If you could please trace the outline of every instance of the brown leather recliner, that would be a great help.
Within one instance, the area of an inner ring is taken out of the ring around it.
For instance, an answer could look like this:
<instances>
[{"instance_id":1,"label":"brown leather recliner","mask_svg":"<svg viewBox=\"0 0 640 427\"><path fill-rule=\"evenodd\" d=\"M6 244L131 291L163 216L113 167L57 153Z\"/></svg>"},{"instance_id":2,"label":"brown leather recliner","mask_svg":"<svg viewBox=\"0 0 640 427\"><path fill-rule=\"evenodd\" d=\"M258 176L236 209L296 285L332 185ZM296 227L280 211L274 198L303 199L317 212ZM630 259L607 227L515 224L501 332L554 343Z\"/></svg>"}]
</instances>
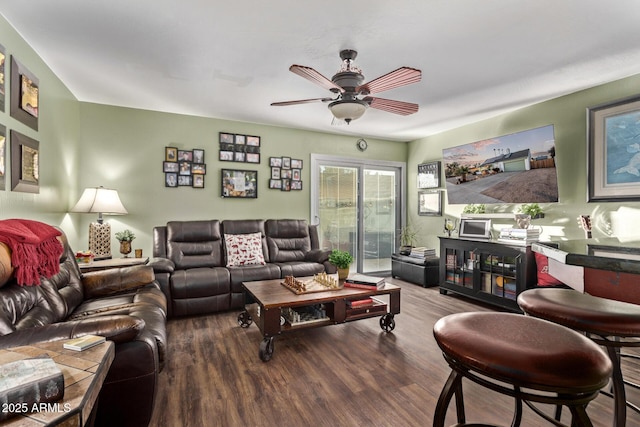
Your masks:
<instances>
[{"instance_id":1,"label":"brown leather recliner","mask_svg":"<svg viewBox=\"0 0 640 427\"><path fill-rule=\"evenodd\" d=\"M115 357L99 395L96 426L127 426L136 427L148 425L152 416L157 384L157 377L163 366L166 349L166 299L154 277L153 269L148 266L121 268L81 274L72 251L63 235L64 251L60 259L60 272L50 277L42 277L40 286L19 286L11 274L10 255L6 246L0 245L0 336L0 348L9 348L39 342L68 339L88 334L101 335L115 342Z\"/></svg>"},{"instance_id":2,"label":"brown leather recliner","mask_svg":"<svg viewBox=\"0 0 640 427\"><path fill-rule=\"evenodd\" d=\"M286 274L301 277L323 272L336 273L336 268L328 262L329 250L320 249L317 226L308 224L306 220L288 219L257 220L232 220L172 221L154 228L154 247L152 264L158 281L167 298L169 316L178 316L211 313L244 307L245 299L242 289L242 282L283 278ZM265 264L229 266L224 235L242 235L260 233L262 250Z\"/></svg>"}]
</instances>

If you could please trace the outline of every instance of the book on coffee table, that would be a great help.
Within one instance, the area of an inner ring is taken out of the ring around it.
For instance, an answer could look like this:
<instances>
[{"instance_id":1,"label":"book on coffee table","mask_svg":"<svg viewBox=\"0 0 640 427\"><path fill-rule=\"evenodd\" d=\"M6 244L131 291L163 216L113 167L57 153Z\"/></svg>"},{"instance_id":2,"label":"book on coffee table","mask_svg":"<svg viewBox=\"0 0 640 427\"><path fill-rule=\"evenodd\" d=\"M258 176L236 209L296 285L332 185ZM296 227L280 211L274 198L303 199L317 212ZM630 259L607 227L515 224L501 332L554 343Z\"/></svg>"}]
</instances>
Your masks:
<instances>
[{"instance_id":1,"label":"book on coffee table","mask_svg":"<svg viewBox=\"0 0 640 427\"><path fill-rule=\"evenodd\" d=\"M381 277L370 276L358 273L354 273L356 274L351 274L345 279L344 284L345 287L350 287L370 289L378 289L385 286L385 279Z\"/></svg>"},{"instance_id":2,"label":"book on coffee table","mask_svg":"<svg viewBox=\"0 0 640 427\"><path fill-rule=\"evenodd\" d=\"M105 337L96 335L87 335L82 337L69 340L64 343L63 346L66 349L78 351L82 351L89 348L102 343L105 342Z\"/></svg>"}]
</instances>

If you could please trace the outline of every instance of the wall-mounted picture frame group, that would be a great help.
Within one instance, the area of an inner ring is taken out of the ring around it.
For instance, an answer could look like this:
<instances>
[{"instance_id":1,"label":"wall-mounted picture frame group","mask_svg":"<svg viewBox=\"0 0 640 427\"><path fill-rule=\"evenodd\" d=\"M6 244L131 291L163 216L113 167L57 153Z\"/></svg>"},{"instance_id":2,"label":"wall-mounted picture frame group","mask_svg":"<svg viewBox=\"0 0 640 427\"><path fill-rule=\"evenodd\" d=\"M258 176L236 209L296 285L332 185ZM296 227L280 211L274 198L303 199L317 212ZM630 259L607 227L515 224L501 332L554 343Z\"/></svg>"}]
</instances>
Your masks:
<instances>
[{"instance_id":1,"label":"wall-mounted picture frame group","mask_svg":"<svg viewBox=\"0 0 640 427\"><path fill-rule=\"evenodd\" d=\"M259 136L229 133L225 132L219 132L219 143L220 147L219 156L219 161L226 161L259 164L261 159L260 154L261 139Z\"/></svg>"},{"instance_id":2,"label":"wall-mounted picture frame group","mask_svg":"<svg viewBox=\"0 0 640 427\"><path fill-rule=\"evenodd\" d=\"M39 193L39 142L18 132L10 130L11 154L11 185L12 191L31 193Z\"/></svg>"},{"instance_id":3,"label":"wall-mounted picture frame group","mask_svg":"<svg viewBox=\"0 0 640 427\"><path fill-rule=\"evenodd\" d=\"M13 55L11 58L11 81L10 104L10 116L16 119L35 130L38 131L39 103L39 79L27 69L24 65L18 62Z\"/></svg>"},{"instance_id":4,"label":"wall-mounted picture frame group","mask_svg":"<svg viewBox=\"0 0 640 427\"><path fill-rule=\"evenodd\" d=\"M257 198L258 194L257 176L258 172L255 170L223 169L221 171L221 196L224 198Z\"/></svg>"},{"instance_id":5,"label":"wall-mounted picture frame group","mask_svg":"<svg viewBox=\"0 0 640 427\"><path fill-rule=\"evenodd\" d=\"M435 162L424 163L418 165L417 184L417 188L419 189L436 188L440 187L441 161L433 161Z\"/></svg>"},{"instance_id":6,"label":"wall-mounted picture frame group","mask_svg":"<svg viewBox=\"0 0 640 427\"><path fill-rule=\"evenodd\" d=\"M183 150L176 147L169 146L165 148L165 154L163 164L163 171L165 175L165 187L173 187L171 188L183 187L204 188L204 177L206 174L205 150L201 149Z\"/></svg>"},{"instance_id":7,"label":"wall-mounted picture frame group","mask_svg":"<svg viewBox=\"0 0 640 427\"><path fill-rule=\"evenodd\" d=\"M303 164L303 160L297 159L293 159L290 157L270 157L269 162L271 170L271 176L269 182L269 188L283 191L302 190L302 180L301 180Z\"/></svg>"},{"instance_id":8,"label":"wall-mounted picture frame group","mask_svg":"<svg viewBox=\"0 0 640 427\"><path fill-rule=\"evenodd\" d=\"M438 190L428 190L426 191L418 191L418 215L425 216L442 216L442 192Z\"/></svg>"},{"instance_id":9,"label":"wall-mounted picture frame group","mask_svg":"<svg viewBox=\"0 0 640 427\"><path fill-rule=\"evenodd\" d=\"M588 108L588 121L587 125L588 143L588 202L603 201L635 201L640 200L640 179L638 168L640 161L640 147L637 141L637 137L640 133L640 94L630 97Z\"/></svg>"}]
</instances>

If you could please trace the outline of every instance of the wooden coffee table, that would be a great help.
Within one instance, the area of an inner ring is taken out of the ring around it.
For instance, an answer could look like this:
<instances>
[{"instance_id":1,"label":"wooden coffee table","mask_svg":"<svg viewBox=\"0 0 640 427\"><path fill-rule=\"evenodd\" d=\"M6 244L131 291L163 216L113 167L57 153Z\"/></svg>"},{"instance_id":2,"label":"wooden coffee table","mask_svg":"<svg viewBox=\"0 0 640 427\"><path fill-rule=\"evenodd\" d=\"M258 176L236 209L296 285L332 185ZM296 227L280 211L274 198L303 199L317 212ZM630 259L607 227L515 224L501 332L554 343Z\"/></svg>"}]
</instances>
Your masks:
<instances>
[{"instance_id":1,"label":"wooden coffee table","mask_svg":"<svg viewBox=\"0 0 640 427\"><path fill-rule=\"evenodd\" d=\"M274 338L281 333L336 324L373 317L380 317L380 326L384 332L391 332L395 327L394 315L400 313L400 287L387 283L379 289L364 289L344 287L340 289L298 294L282 285L282 279L260 281L244 282L243 286L247 295L253 299L238 316L238 324L244 328L249 327L254 320L264 337L259 348L259 358L265 362L271 359L274 349ZM350 301L369 298L374 298L373 306L351 307ZM388 302L376 299L377 296L388 296ZM311 278L299 278L303 280Z\"/></svg>"}]
</instances>

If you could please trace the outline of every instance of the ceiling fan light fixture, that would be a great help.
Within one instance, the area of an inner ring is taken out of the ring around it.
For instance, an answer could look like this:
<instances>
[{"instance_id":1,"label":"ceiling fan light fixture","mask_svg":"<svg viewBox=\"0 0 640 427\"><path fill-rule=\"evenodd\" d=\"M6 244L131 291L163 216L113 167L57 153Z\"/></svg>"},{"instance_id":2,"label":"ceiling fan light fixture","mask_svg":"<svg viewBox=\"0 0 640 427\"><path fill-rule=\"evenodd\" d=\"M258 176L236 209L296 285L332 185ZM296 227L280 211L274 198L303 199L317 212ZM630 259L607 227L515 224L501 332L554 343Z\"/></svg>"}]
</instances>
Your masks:
<instances>
[{"instance_id":1,"label":"ceiling fan light fixture","mask_svg":"<svg viewBox=\"0 0 640 427\"><path fill-rule=\"evenodd\" d=\"M359 118L363 115L367 108L366 102L358 100L343 100L339 101L336 101L328 105L328 107L336 119L343 120L348 123Z\"/></svg>"}]
</instances>

